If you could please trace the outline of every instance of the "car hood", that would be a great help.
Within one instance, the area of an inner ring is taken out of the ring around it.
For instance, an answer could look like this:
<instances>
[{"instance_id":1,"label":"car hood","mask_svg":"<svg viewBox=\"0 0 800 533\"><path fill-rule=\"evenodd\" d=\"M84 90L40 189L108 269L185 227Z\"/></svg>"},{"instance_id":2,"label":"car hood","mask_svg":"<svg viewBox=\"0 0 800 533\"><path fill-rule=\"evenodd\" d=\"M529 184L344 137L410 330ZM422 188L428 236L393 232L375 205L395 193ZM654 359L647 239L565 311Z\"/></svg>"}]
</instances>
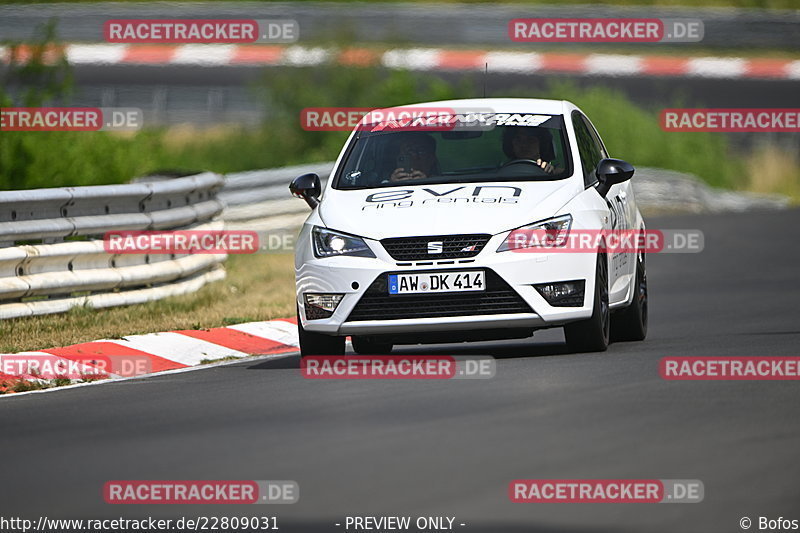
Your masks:
<instances>
[{"instance_id":1,"label":"car hood","mask_svg":"<svg viewBox=\"0 0 800 533\"><path fill-rule=\"evenodd\" d=\"M554 181L528 182L492 182L404 186L357 190L345 190L327 189L319 208L319 216L328 228L377 240L389 237L476 233L496 234L553 216L573 197L583 190L571 178Z\"/></svg>"}]
</instances>

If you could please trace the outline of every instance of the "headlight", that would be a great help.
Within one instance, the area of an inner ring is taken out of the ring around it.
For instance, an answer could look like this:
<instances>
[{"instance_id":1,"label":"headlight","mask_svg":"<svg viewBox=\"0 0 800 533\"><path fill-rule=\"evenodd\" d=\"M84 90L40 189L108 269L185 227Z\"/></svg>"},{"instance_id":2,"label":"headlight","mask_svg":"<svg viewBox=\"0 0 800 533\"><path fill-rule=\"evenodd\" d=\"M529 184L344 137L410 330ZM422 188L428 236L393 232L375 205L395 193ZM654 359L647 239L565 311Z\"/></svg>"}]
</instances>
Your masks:
<instances>
[{"instance_id":1,"label":"headlight","mask_svg":"<svg viewBox=\"0 0 800 533\"><path fill-rule=\"evenodd\" d=\"M315 257L321 258L345 255L352 256L369 257L374 258L375 256L367 245L364 240L358 237L330 230L322 227L314 226L312 233L312 237Z\"/></svg>"},{"instance_id":2,"label":"headlight","mask_svg":"<svg viewBox=\"0 0 800 533\"><path fill-rule=\"evenodd\" d=\"M564 215L542 221L526 226L512 230L509 235L496 251L499 252L510 250L516 250L535 247L561 247L567 242L572 220L572 215Z\"/></svg>"}]
</instances>

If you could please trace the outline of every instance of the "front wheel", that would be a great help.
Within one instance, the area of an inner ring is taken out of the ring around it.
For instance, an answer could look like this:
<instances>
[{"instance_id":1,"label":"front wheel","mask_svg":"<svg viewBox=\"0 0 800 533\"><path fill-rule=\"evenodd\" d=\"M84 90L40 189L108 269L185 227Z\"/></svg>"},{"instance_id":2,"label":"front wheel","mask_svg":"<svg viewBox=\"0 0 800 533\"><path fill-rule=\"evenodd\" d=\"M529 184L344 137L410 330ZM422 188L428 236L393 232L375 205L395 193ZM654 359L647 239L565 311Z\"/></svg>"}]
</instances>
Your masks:
<instances>
[{"instance_id":1,"label":"front wheel","mask_svg":"<svg viewBox=\"0 0 800 533\"><path fill-rule=\"evenodd\" d=\"M647 334L648 322L648 295L646 269L644 253L640 252L637 259L635 285L635 295L632 303L613 317L612 324L612 337L614 341L639 341L644 340Z\"/></svg>"},{"instance_id":2,"label":"front wheel","mask_svg":"<svg viewBox=\"0 0 800 533\"><path fill-rule=\"evenodd\" d=\"M314 332L310 332L304 329L298 312L297 323L301 357L312 355L344 355L345 351L345 337L333 336Z\"/></svg>"},{"instance_id":3,"label":"front wheel","mask_svg":"<svg viewBox=\"0 0 800 533\"><path fill-rule=\"evenodd\" d=\"M608 347L610 336L610 312L608 296L608 266L605 254L599 254L597 260L592 316L588 319L564 325L564 331L567 344L570 350L576 352L592 352L605 351Z\"/></svg>"}]
</instances>

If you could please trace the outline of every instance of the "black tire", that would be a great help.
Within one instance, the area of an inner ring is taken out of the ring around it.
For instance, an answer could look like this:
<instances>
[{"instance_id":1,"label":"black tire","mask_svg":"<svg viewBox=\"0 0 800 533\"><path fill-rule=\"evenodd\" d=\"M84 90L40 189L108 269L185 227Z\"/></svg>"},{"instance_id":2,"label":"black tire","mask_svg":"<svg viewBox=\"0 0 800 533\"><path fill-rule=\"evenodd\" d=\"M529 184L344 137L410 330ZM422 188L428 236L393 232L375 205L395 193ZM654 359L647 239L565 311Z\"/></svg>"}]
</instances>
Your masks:
<instances>
[{"instance_id":1,"label":"black tire","mask_svg":"<svg viewBox=\"0 0 800 533\"><path fill-rule=\"evenodd\" d=\"M588 319L564 325L565 338L569 349L574 352L597 352L606 350L610 341L610 313L608 295L608 267L606 254L599 254L597 260L592 316Z\"/></svg>"},{"instance_id":2,"label":"black tire","mask_svg":"<svg viewBox=\"0 0 800 533\"><path fill-rule=\"evenodd\" d=\"M648 293L645 258L644 253L640 252L637 257L635 288L636 293L633 302L629 306L615 314L612 318L612 341L641 341L646 338L648 325Z\"/></svg>"},{"instance_id":3,"label":"black tire","mask_svg":"<svg viewBox=\"0 0 800 533\"><path fill-rule=\"evenodd\" d=\"M345 351L345 337L334 336L313 332L306 331L303 327L298 312L298 333L301 353L301 357L312 355L344 355Z\"/></svg>"},{"instance_id":4,"label":"black tire","mask_svg":"<svg viewBox=\"0 0 800 533\"><path fill-rule=\"evenodd\" d=\"M392 343L376 341L372 338L368 336L352 336L352 345L355 352L361 355L387 355L392 352L393 347Z\"/></svg>"}]
</instances>

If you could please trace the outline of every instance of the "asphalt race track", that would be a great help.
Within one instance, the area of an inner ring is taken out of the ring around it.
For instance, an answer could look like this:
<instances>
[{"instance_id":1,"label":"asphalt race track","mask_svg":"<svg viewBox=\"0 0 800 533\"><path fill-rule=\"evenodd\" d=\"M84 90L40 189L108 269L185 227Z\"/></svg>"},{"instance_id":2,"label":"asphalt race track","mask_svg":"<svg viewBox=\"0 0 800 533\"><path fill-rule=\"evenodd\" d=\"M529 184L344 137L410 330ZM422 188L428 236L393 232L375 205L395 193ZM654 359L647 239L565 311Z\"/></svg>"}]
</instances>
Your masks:
<instances>
[{"instance_id":1,"label":"asphalt race track","mask_svg":"<svg viewBox=\"0 0 800 533\"><path fill-rule=\"evenodd\" d=\"M301 378L297 357L242 363L192 372L0 399L2 482L0 501L5 515L60 518L220 516L277 514L282 532L345 531L334 525L348 515L456 516L457 532L736 532L741 517L800 518L798 383L774 381L663 381L657 367L661 356L762 355L797 356L800 343L800 210L648 218L649 228L700 229L705 232L705 250L698 254L649 255L650 335L644 343L615 344L603 354L565 354L560 330L541 332L528 341L404 349L409 354L489 354L499 358L494 380L421 381L314 381ZM101 499L103 482L116 479L239 479L296 480L300 486L299 504L274 506L110 506ZM705 483L705 501L695 504L511 504L507 496L508 482L520 478L700 479Z\"/></svg>"}]
</instances>

